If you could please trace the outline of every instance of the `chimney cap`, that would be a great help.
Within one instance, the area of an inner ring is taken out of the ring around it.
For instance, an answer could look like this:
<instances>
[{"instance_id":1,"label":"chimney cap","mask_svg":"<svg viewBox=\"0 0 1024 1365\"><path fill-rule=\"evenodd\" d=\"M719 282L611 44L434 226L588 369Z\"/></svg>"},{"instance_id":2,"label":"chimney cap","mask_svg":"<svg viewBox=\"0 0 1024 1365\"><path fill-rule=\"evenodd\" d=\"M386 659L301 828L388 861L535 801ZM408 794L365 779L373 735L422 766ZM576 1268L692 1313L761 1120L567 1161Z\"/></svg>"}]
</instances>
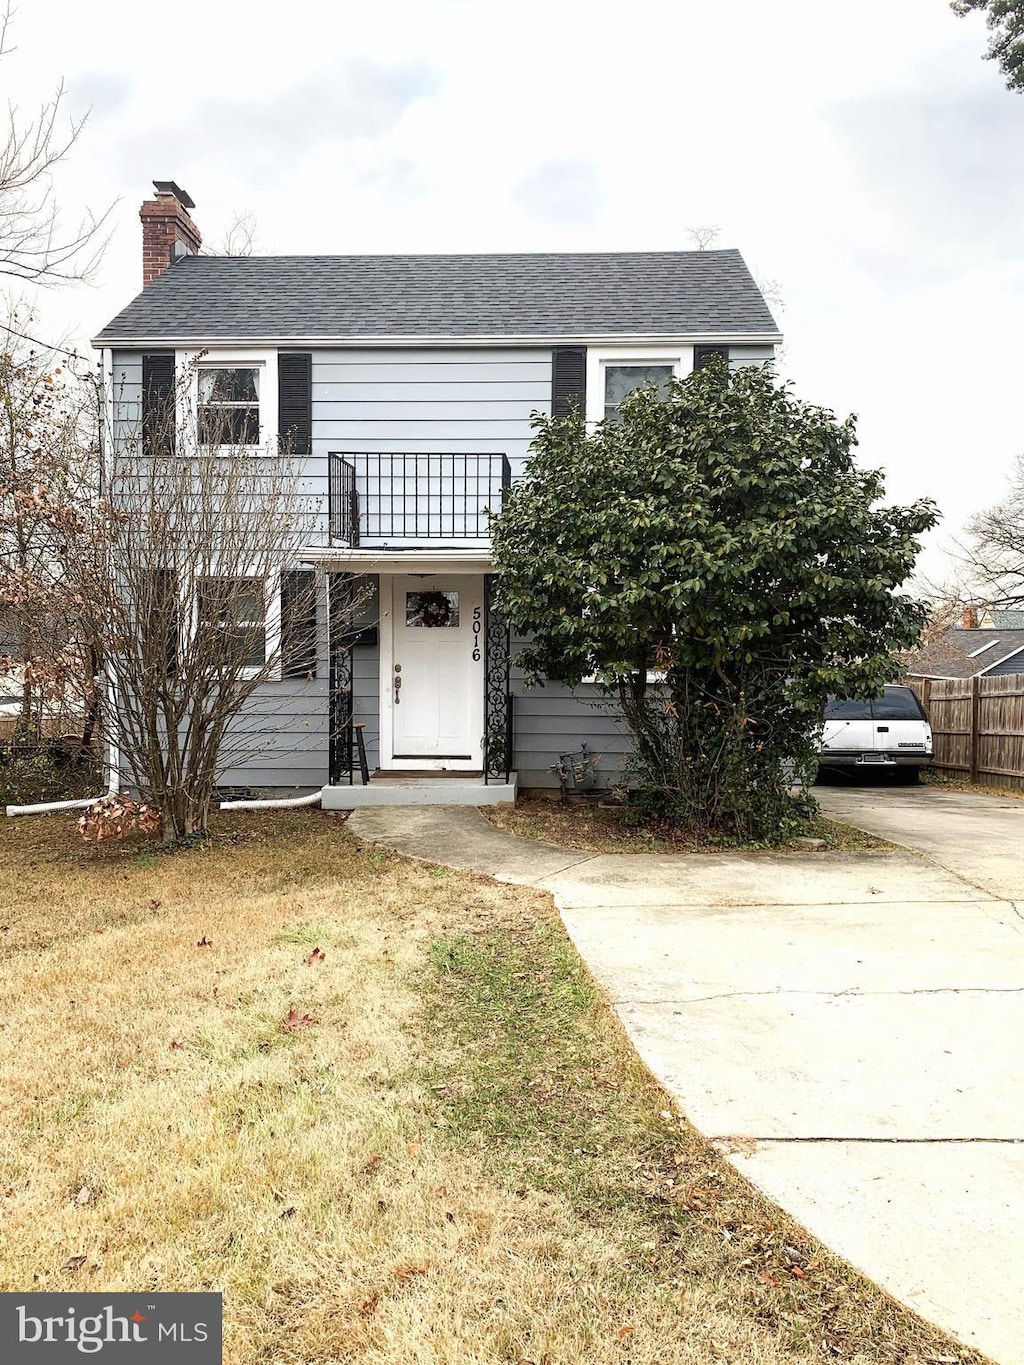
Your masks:
<instances>
[{"instance_id":1,"label":"chimney cap","mask_svg":"<svg viewBox=\"0 0 1024 1365\"><path fill-rule=\"evenodd\" d=\"M190 210L196 206L191 197L173 181L167 180L154 180L153 184L158 194L173 195L186 210Z\"/></svg>"}]
</instances>

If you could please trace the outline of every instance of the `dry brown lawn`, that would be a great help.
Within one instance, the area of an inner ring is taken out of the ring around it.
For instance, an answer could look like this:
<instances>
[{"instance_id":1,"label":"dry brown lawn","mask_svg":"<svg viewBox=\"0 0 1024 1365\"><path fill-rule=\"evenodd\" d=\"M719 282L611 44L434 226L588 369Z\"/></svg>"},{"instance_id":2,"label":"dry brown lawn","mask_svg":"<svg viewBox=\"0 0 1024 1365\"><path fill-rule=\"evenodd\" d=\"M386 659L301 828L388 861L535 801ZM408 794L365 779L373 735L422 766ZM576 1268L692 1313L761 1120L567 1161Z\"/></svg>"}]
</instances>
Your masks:
<instances>
[{"instance_id":1,"label":"dry brown lawn","mask_svg":"<svg viewBox=\"0 0 1024 1365\"><path fill-rule=\"evenodd\" d=\"M547 897L360 847L334 816L300 812L225 819L210 847L171 854L142 850L83 851L66 817L0 823L0 929L4 958L0 1006L0 1290L223 1290L227 1362L555 1365L858 1362L978 1361L856 1276L750 1189L670 1108L634 1057L573 953Z\"/></svg>"}]
</instances>

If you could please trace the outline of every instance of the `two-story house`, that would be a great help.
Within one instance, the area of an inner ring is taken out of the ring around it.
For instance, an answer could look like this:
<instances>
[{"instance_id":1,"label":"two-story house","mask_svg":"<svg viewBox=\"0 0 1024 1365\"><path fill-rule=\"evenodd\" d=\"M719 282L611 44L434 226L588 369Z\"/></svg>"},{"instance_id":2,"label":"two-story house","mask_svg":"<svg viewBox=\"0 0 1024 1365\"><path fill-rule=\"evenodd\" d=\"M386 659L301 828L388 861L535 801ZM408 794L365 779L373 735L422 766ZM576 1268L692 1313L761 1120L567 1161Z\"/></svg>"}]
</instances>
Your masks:
<instances>
[{"instance_id":1,"label":"two-story house","mask_svg":"<svg viewBox=\"0 0 1024 1365\"><path fill-rule=\"evenodd\" d=\"M710 354L725 354L732 366L768 361L782 338L741 256L736 251L227 258L202 255L190 198L172 182L156 182L157 196L142 206L144 289L95 339L111 390L142 406L200 352L203 371L223 371L215 387L241 405L240 427L256 452L287 430L324 509L322 531L301 558L323 574L316 663L309 676L272 680L275 728L258 757L221 775L221 784L271 793L324 788L324 805L342 808L372 800L506 800L519 788L558 786L557 759L584 743L604 757L598 769L610 780L628 743L592 687L571 691L555 682L526 692L510 663L509 631L492 610L487 508L499 508L503 488L523 473L529 454L532 415L582 406L589 422L602 420L638 385L687 374ZM339 626L327 598L343 601L355 575L367 586L358 623ZM360 783L357 735L379 780Z\"/></svg>"}]
</instances>

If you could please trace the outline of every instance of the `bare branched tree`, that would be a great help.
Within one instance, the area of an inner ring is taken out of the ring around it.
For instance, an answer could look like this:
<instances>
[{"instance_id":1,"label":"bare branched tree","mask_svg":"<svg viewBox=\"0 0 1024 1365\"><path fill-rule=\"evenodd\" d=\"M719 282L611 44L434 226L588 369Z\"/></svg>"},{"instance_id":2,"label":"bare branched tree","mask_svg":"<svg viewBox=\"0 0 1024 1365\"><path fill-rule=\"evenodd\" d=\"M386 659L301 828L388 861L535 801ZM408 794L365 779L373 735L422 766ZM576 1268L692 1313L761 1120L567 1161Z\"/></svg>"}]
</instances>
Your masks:
<instances>
[{"instance_id":1,"label":"bare branched tree","mask_svg":"<svg viewBox=\"0 0 1024 1365\"><path fill-rule=\"evenodd\" d=\"M97 635L103 639L112 697L105 711L106 732L122 756L128 782L159 811L163 836L179 840L205 831L217 783L226 771L264 751L277 726L273 702L260 692L276 678L312 676L316 672L318 573L299 564L298 552L310 539L318 509L302 484L303 461L286 452L254 449L256 411L246 405L254 372L198 364L182 373L157 409L152 402L133 425L123 418L107 456L106 495L100 506L96 555L80 566L82 594L89 602Z\"/></svg>"},{"instance_id":2,"label":"bare branched tree","mask_svg":"<svg viewBox=\"0 0 1024 1365\"><path fill-rule=\"evenodd\" d=\"M203 254L216 256L243 257L252 256L258 243L258 227L255 215L251 210L237 211L217 246L205 245Z\"/></svg>"},{"instance_id":3,"label":"bare branched tree","mask_svg":"<svg viewBox=\"0 0 1024 1365\"><path fill-rule=\"evenodd\" d=\"M1009 487L1003 499L988 509L977 514L967 523L968 543L960 548L969 583L977 597L995 607L1024 606L1024 456L1019 456L1009 480Z\"/></svg>"},{"instance_id":4,"label":"bare branched tree","mask_svg":"<svg viewBox=\"0 0 1024 1365\"><path fill-rule=\"evenodd\" d=\"M0 351L0 673L17 679L21 700L20 730L26 735L39 734L43 716L63 716L65 727L87 732L96 708L92 680L96 672L96 652L84 620L68 560L77 558L80 538L89 534L90 504L96 495L96 409L92 387L77 378L65 357L20 340L9 330Z\"/></svg>"},{"instance_id":5,"label":"bare branched tree","mask_svg":"<svg viewBox=\"0 0 1024 1365\"><path fill-rule=\"evenodd\" d=\"M49 101L42 104L33 118L22 119L16 107L8 108L6 133L0 132L0 274L41 284L89 279L96 270L105 245L103 231L111 210L99 216L88 211L75 226L64 226L55 196L53 173L79 140L88 115L64 121L65 89L60 83ZM0 11L0 59L13 53L9 38L14 11L9 0Z\"/></svg>"},{"instance_id":6,"label":"bare branched tree","mask_svg":"<svg viewBox=\"0 0 1024 1365\"><path fill-rule=\"evenodd\" d=\"M703 251L719 236L721 229L716 225L700 225L687 229L686 235L698 250Z\"/></svg>"}]
</instances>

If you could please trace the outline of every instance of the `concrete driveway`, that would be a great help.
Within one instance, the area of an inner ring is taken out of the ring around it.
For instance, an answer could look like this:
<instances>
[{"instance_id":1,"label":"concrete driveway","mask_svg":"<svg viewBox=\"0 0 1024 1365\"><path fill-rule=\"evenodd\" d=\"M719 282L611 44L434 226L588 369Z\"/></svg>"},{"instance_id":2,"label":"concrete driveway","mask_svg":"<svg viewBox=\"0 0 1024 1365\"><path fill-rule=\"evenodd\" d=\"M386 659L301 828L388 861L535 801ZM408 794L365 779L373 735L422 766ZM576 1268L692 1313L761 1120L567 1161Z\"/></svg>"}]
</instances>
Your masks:
<instances>
[{"instance_id":1,"label":"concrete driveway","mask_svg":"<svg viewBox=\"0 0 1024 1365\"><path fill-rule=\"evenodd\" d=\"M996 896L1024 901L1024 799L951 791L927 786L895 788L873 784L861 786L816 786L815 793L826 814L923 853L948 870Z\"/></svg>"},{"instance_id":2,"label":"concrete driveway","mask_svg":"<svg viewBox=\"0 0 1024 1365\"><path fill-rule=\"evenodd\" d=\"M986 868L976 861L977 814L954 803L956 836L942 835L944 801L907 789L858 794L835 790L846 819L859 824L858 800L871 818L921 824L946 858L963 841L970 882L918 853L674 856L577 854L501 834L471 810L360 811L351 821L356 832L414 855L470 868L552 891L568 931L616 1010L640 1055L689 1117L741 1170L815 1234L914 1309L1005 1365L1024 1365L1024 1258L1020 1254L1024 1186L1024 921L1001 887L1015 887L1012 847L1001 845ZM1018 806L996 801L992 808L1010 841Z\"/></svg>"}]
</instances>

